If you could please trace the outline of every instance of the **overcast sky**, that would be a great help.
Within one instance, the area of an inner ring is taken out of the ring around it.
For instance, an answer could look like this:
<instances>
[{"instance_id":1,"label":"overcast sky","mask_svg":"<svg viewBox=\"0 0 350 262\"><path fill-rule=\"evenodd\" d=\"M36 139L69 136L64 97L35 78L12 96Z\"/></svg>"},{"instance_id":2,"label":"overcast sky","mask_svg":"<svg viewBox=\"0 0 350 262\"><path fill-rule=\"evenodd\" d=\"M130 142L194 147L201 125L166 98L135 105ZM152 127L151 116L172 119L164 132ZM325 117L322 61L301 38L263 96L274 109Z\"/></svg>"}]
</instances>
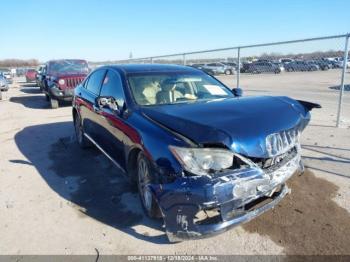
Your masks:
<instances>
[{"instance_id":1,"label":"overcast sky","mask_svg":"<svg viewBox=\"0 0 350 262\"><path fill-rule=\"evenodd\" d=\"M9 58L36 58L42 61L55 58L81 58L93 61L114 60L128 58L130 52L136 57L148 56L241 45L347 33L350 29L350 0L271 0L267 1L259 0L242 1L226 0L219 1L201 0L182 0L164 1L130 0L126 1L110 0L62 0L58 1L36 0L12 0L1 2L1 10L0 59ZM343 43L337 40L311 45L311 49L343 49ZM269 52L281 51L274 47L265 49ZM301 44L295 50L301 50Z\"/></svg>"}]
</instances>

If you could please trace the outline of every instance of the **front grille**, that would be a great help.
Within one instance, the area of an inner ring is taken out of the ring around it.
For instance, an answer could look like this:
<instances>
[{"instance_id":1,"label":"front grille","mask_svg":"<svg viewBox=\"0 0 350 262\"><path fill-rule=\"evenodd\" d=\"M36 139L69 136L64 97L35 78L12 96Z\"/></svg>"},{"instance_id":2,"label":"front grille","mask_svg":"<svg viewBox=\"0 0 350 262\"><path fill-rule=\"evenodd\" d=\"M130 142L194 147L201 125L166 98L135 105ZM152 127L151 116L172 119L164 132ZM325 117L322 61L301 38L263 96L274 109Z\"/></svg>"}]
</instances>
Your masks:
<instances>
[{"instance_id":1,"label":"front grille","mask_svg":"<svg viewBox=\"0 0 350 262\"><path fill-rule=\"evenodd\" d=\"M271 134L266 137L266 149L268 153L271 157L283 154L284 153L294 146L299 143L300 139L300 132L295 128L292 129Z\"/></svg>"},{"instance_id":2,"label":"front grille","mask_svg":"<svg viewBox=\"0 0 350 262\"><path fill-rule=\"evenodd\" d=\"M74 88L84 80L84 77L69 77L71 78L66 78L66 86L69 88Z\"/></svg>"},{"instance_id":3,"label":"front grille","mask_svg":"<svg viewBox=\"0 0 350 262\"><path fill-rule=\"evenodd\" d=\"M277 156L269 158L248 158L251 160L255 163L266 172L271 172L282 165L294 158L298 153L298 151L297 146L294 146L294 147L287 151L287 152Z\"/></svg>"}]
</instances>

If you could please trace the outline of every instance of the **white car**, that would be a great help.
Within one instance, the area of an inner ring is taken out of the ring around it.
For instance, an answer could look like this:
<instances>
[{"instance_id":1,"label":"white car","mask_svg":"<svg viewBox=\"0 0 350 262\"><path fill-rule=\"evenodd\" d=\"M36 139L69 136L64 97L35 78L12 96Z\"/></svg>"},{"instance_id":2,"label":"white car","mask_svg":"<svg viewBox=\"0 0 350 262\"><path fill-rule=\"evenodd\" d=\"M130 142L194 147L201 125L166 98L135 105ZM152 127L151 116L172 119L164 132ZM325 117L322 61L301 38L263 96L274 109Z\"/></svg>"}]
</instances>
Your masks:
<instances>
[{"instance_id":1,"label":"white car","mask_svg":"<svg viewBox=\"0 0 350 262\"><path fill-rule=\"evenodd\" d=\"M0 69L0 74L2 74L6 79L8 84L12 84L13 82L12 76L10 70L4 69Z\"/></svg>"},{"instance_id":2,"label":"white car","mask_svg":"<svg viewBox=\"0 0 350 262\"><path fill-rule=\"evenodd\" d=\"M338 67L343 68L344 64L344 61L342 60L338 60L336 64L337 64ZM348 59L346 63L346 68L350 68L350 60Z\"/></svg>"}]
</instances>

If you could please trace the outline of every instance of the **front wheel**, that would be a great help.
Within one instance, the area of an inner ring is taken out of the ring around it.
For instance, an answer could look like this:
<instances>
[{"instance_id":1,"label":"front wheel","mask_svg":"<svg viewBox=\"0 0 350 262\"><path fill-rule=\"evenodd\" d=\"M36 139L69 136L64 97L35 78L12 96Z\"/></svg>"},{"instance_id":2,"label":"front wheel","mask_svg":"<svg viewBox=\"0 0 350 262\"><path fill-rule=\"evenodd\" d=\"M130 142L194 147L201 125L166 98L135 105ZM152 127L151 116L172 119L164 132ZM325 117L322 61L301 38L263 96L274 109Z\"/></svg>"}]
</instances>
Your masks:
<instances>
[{"instance_id":1,"label":"front wheel","mask_svg":"<svg viewBox=\"0 0 350 262\"><path fill-rule=\"evenodd\" d=\"M58 100L53 98L49 98L50 100L50 104L52 109L57 109L59 106Z\"/></svg>"},{"instance_id":2,"label":"front wheel","mask_svg":"<svg viewBox=\"0 0 350 262\"><path fill-rule=\"evenodd\" d=\"M152 179L150 167L150 164L148 160L142 152L140 152L138 156L137 163L137 184L139 193L143 207L147 215L152 218L160 217L160 211L154 196L151 190L150 185L152 183Z\"/></svg>"},{"instance_id":3,"label":"front wheel","mask_svg":"<svg viewBox=\"0 0 350 262\"><path fill-rule=\"evenodd\" d=\"M225 75L231 75L232 74L231 70L227 69L226 71L225 69Z\"/></svg>"}]
</instances>

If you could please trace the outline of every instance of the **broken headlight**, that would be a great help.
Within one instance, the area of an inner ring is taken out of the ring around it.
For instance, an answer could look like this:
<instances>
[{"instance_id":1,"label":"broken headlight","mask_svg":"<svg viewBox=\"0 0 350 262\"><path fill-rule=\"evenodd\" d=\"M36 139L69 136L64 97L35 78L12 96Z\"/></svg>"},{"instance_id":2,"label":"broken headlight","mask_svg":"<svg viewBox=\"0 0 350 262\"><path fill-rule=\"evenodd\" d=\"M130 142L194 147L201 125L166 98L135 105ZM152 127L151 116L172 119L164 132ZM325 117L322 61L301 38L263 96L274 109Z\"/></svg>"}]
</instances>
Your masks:
<instances>
[{"instance_id":1,"label":"broken headlight","mask_svg":"<svg viewBox=\"0 0 350 262\"><path fill-rule=\"evenodd\" d=\"M211 173L229 168L232 166L233 162L234 153L228 150L215 148L185 148L181 147L169 146L170 150L181 164L185 170L193 174L198 175L207 175Z\"/></svg>"}]
</instances>

